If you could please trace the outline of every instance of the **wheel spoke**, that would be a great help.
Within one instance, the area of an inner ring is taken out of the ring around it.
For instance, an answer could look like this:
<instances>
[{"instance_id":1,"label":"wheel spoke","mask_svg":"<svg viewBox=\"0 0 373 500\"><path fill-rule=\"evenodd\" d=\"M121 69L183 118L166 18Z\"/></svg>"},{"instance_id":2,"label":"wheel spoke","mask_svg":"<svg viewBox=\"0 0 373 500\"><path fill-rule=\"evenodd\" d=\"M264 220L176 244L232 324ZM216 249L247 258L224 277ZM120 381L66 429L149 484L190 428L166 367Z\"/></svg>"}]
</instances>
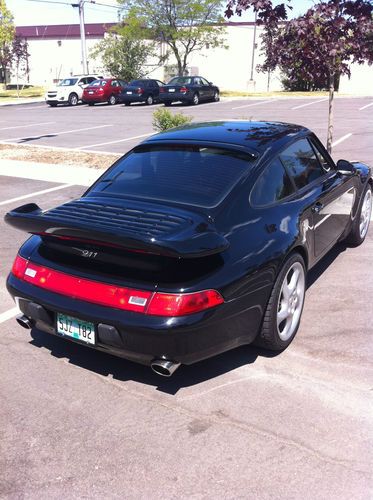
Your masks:
<instances>
[{"instance_id":1,"label":"wheel spoke","mask_svg":"<svg viewBox=\"0 0 373 500\"><path fill-rule=\"evenodd\" d=\"M277 324L280 325L282 321L284 321L288 316L288 310L287 306L283 305L281 305L281 309L280 310L277 314Z\"/></svg>"}]
</instances>

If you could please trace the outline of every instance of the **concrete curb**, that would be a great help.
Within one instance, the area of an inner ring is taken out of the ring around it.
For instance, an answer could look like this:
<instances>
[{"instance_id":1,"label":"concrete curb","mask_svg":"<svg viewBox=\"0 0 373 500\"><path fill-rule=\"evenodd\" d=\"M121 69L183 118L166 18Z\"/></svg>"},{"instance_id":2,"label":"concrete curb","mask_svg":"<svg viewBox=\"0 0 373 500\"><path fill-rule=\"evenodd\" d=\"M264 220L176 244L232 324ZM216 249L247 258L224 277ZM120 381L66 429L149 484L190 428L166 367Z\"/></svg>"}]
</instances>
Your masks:
<instances>
[{"instance_id":1,"label":"concrete curb","mask_svg":"<svg viewBox=\"0 0 373 500\"><path fill-rule=\"evenodd\" d=\"M0 102L0 106L11 106L25 104L32 104L45 101L43 96L43 98L21 98L16 100L16 102L10 101L12 102L3 102L5 103Z\"/></svg>"}]
</instances>

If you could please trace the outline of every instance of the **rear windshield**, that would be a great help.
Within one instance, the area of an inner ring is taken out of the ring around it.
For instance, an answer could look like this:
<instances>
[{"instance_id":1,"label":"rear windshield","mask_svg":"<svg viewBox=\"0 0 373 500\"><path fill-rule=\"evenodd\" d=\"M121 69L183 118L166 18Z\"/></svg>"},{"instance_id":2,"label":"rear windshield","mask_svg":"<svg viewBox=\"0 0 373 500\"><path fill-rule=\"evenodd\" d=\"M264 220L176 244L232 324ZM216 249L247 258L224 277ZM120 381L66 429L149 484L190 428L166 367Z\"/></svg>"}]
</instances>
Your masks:
<instances>
[{"instance_id":1,"label":"rear windshield","mask_svg":"<svg viewBox=\"0 0 373 500\"><path fill-rule=\"evenodd\" d=\"M173 202L205 207L215 206L223 200L235 184L253 163L253 158L243 153L224 149L198 146L170 145L155 146L142 146L123 158L114 168L107 172L93 188L89 194L100 192L105 194L116 195Z\"/></svg>"},{"instance_id":2,"label":"rear windshield","mask_svg":"<svg viewBox=\"0 0 373 500\"><path fill-rule=\"evenodd\" d=\"M90 86L94 86L98 87L105 86L107 82L106 80L95 80L88 85Z\"/></svg>"},{"instance_id":3,"label":"rear windshield","mask_svg":"<svg viewBox=\"0 0 373 500\"><path fill-rule=\"evenodd\" d=\"M192 82L192 78L190 77L175 77L169 81L168 84L169 85L180 85L191 84Z\"/></svg>"},{"instance_id":4,"label":"rear windshield","mask_svg":"<svg viewBox=\"0 0 373 500\"><path fill-rule=\"evenodd\" d=\"M129 83L130 86L140 86L145 84L145 81L143 80L134 80Z\"/></svg>"}]
</instances>

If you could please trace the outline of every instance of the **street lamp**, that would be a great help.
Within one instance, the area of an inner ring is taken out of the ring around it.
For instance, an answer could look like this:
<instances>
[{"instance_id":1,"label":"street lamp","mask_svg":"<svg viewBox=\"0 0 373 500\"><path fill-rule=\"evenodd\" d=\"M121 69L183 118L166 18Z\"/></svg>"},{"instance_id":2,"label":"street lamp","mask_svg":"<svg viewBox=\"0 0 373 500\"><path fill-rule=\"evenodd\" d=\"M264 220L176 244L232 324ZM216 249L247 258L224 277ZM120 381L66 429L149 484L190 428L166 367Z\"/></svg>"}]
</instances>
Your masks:
<instances>
[{"instance_id":1,"label":"street lamp","mask_svg":"<svg viewBox=\"0 0 373 500\"><path fill-rule=\"evenodd\" d=\"M73 6L71 7L79 8L80 28L81 48L82 60L83 74L87 74L88 73L87 62L87 56L86 43L85 34L84 11L84 4L86 0L80 0L79 3L75 3L71 4ZM96 3L91 0L90 4L91 3Z\"/></svg>"}]
</instances>

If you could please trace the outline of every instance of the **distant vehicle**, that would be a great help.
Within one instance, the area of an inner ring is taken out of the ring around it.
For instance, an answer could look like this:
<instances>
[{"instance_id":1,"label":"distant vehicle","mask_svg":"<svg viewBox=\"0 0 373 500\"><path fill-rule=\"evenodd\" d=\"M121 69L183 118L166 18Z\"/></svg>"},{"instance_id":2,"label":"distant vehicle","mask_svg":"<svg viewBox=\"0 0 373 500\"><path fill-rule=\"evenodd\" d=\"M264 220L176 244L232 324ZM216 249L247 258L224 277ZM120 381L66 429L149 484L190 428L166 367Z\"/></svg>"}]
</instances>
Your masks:
<instances>
[{"instance_id":1,"label":"distant vehicle","mask_svg":"<svg viewBox=\"0 0 373 500\"><path fill-rule=\"evenodd\" d=\"M164 82L154 79L139 79L137 80L132 80L122 91L119 98L121 103L122 102L127 106L134 102L143 102L147 104L147 105L151 105L155 102L159 101L159 91L160 87L165 86Z\"/></svg>"},{"instance_id":2,"label":"distant vehicle","mask_svg":"<svg viewBox=\"0 0 373 500\"><path fill-rule=\"evenodd\" d=\"M172 102L179 101L188 104L198 105L201 101L219 101L220 97L219 88L204 78L199 76L184 76L182 77L176 77L170 80L168 84L160 88L160 93L159 97L160 101L164 103L165 106L170 106Z\"/></svg>"},{"instance_id":3,"label":"distant vehicle","mask_svg":"<svg viewBox=\"0 0 373 500\"><path fill-rule=\"evenodd\" d=\"M46 103L53 107L57 106L59 104L67 104L73 106L77 105L82 98L84 88L97 79L102 78L102 76L96 75L75 75L70 77L63 79L54 87L48 90L45 95L45 99Z\"/></svg>"},{"instance_id":4,"label":"distant vehicle","mask_svg":"<svg viewBox=\"0 0 373 500\"><path fill-rule=\"evenodd\" d=\"M104 78L102 79L98 79L94 81L88 86L84 90L82 100L85 103L91 106L97 103L107 102L110 105L115 105L118 101L119 95L122 90L127 84L125 81L119 79L111 78Z\"/></svg>"},{"instance_id":5,"label":"distant vehicle","mask_svg":"<svg viewBox=\"0 0 373 500\"><path fill-rule=\"evenodd\" d=\"M7 280L7 286L22 314L16 321L25 328L33 327L83 345L151 366L156 373L169 377L181 364L191 364L240 345L255 342L268 350L281 351L291 343L300 324L306 289L308 271L340 240L354 246L361 244L367 235L372 211L372 170L364 163L341 160L335 163L315 135L305 127L285 123L245 121L213 121L186 125L150 137L119 159L79 198L45 211L30 201L5 215L6 223L31 235L20 249ZM332 289L320 289L332 312L337 303ZM326 316L318 318L319 323L329 321Z\"/></svg>"}]
</instances>

